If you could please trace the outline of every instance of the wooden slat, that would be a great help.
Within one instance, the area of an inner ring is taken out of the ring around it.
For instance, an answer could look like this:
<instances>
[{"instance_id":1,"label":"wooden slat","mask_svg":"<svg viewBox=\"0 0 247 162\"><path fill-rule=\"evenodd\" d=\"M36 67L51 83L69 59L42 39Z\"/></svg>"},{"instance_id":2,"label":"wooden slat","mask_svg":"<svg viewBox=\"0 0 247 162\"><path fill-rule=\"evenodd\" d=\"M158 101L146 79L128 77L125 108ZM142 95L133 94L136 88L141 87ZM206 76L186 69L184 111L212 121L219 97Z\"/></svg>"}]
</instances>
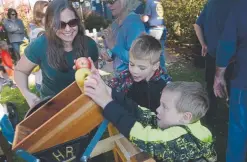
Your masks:
<instances>
[{"instance_id":1,"label":"wooden slat","mask_svg":"<svg viewBox=\"0 0 247 162\"><path fill-rule=\"evenodd\" d=\"M123 162L129 161L132 162L155 162L155 160L151 158L150 157L147 153L141 152L140 149L133 145L129 140L124 137L123 138L116 140L116 150L119 156Z\"/></svg>"},{"instance_id":2,"label":"wooden slat","mask_svg":"<svg viewBox=\"0 0 247 162\"><path fill-rule=\"evenodd\" d=\"M109 123L108 126L108 131L110 136L113 136L119 134L119 131L111 124L113 123ZM120 162L121 161L120 157L119 157L117 152L116 149L113 149L114 161L116 162Z\"/></svg>"},{"instance_id":3,"label":"wooden slat","mask_svg":"<svg viewBox=\"0 0 247 162\"><path fill-rule=\"evenodd\" d=\"M14 150L21 148L29 152L30 153L34 153L69 141L84 135L88 133L103 121L103 117L101 114L101 108L97 105L88 97L82 94L82 95L66 106L66 107L43 124L30 135L28 136L22 141L15 146L12 146Z\"/></svg>"},{"instance_id":4,"label":"wooden slat","mask_svg":"<svg viewBox=\"0 0 247 162\"><path fill-rule=\"evenodd\" d=\"M81 95L81 92L76 83L77 82L73 82L73 83L54 97L40 108L34 113L25 119L17 125L17 130L19 125L20 125L29 129L30 130L34 130L38 128L44 123L57 113L67 105L77 98L77 97ZM16 135L13 144L13 146L17 145L19 142L25 138L25 136L20 137L19 135Z\"/></svg>"},{"instance_id":5,"label":"wooden slat","mask_svg":"<svg viewBox=\"0 0 247 162\"><path fill-rule=\"evenodd\" d=\"M91 158L99 155L112 150L115 146L115 140L117 140L123 137L122 135L118 134L119 135L112 136L98 142L96 146L90 156Z\"/></svg>"},{"instance_id":6,"label":"wooden slat","mask_svg":"<svg viewBox=\"0 0 247 162\"><path fill-rule=\"evenodd\" d=\"M40 108L38 113L34 113L20 123L32 129L33 128L35 129L49 119L58 112L65 107L79 96L82 94L79 88L75 82L73 82L73 83L58 94ZM34 122L28 122L30 121L36 121Z\"/></svg>"}]
</instances>

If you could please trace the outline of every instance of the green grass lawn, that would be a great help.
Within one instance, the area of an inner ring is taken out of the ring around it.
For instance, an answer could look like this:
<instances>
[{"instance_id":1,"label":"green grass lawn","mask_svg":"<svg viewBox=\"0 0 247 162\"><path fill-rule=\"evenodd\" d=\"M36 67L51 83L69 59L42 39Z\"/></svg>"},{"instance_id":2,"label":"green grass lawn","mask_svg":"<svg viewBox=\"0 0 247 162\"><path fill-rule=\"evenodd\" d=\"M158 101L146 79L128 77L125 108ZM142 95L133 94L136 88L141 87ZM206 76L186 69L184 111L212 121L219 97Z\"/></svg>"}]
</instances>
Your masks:
<instances>
[{"instance_id":1,"label":"green grass lawn","mask_svg":"<svg viewBox=\"0 0 247 162\"><path fill-rule=\"evenodd\" d=\"M219 105L219 109L217 111L215 115L217 118L213 121L212 121L214 130L216 137L216 150L217 148L219 162L224 162L225 160L224 156L225 156L227 129L228 111L224 103L221 101ZM173 77L173 81L196 81L200 82L204 84L204 70L200 69L197 69L192 66L190 61L181 60L167 67L170 74ZM1 95L1 103L5 103L8 101L14 102L17 106L20 117L20 120L22 120L24 115L27 111L28 110L28 106L25 100L22 96L22 95L18 89L10 89L9 87L5 87L2 92ZM109 159L106 161L112 161L112 156L107 156ZM34 87L31 91L35 91ZM16 162L20 162L19 158Z\"/></svg>"}]
</instances>

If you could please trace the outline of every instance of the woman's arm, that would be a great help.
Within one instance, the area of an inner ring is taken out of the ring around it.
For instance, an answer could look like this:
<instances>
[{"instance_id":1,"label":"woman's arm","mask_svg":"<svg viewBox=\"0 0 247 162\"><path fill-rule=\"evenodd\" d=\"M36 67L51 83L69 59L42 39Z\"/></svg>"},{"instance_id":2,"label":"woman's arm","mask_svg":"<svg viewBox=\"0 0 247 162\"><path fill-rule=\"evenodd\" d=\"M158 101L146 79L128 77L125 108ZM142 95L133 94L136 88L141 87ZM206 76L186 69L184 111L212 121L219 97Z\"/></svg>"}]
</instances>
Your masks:
<instances>
[{"instance_id":1,"label":"woman's arm","mask_svg":"<svg viewBox=\"0 0 247 162\"><path fill-rule=\"evenodd\" d=\"M39 98L34 94L30 92L28 85L28 77L31 73L31 72L37 65L28 60L28 58L24 55L23 55L18 63L15 68L14 73L14 79L18 87L25 98L27 100L28 104L30 107L31 109L39 100Z\"/></svg>"},{"instance_id":2,"label":"woman's arm","mask_svg":"<svg viewBox=\"0 0 247 162\"><path fill-rule=\"evenodd\" d=\"M22 20L18 20L18 23L21 23L16 25L19 27L19 28L20 29L15 32L14 33L20 34L24 34L25 32L25 28L23 23Z\"/></svg>"},{"instance_id":3,"label":"woman's arm","mask_svg":"<svg viewBox=\"0 0 247 162\"><path fill-rule=\"evenodd\" d=\"M117 41L113 49L111 49L112 53L121 59L124 63L128 64L129 62L129 51L133 41L137 38L142 34L145 33L145 28L142 22L141 24L138 22L132 22L125 25L127 26L126 30L124 32L125 38L123 38L125 42L125 46L122 46L117 43Z\"/></svg>"},{"instance_id":4,"label":"woman's arm","mask_svg":"<svg viewBox=\"0 0 247 162\"><path fill-rule=\"evenodd\" d=\"M12 33L16 32L21 29L19 27L17 24L11 23L11 26L8 20L7 19L4 23L4 27L7 32Z\"/></svg>"}]
</instances>

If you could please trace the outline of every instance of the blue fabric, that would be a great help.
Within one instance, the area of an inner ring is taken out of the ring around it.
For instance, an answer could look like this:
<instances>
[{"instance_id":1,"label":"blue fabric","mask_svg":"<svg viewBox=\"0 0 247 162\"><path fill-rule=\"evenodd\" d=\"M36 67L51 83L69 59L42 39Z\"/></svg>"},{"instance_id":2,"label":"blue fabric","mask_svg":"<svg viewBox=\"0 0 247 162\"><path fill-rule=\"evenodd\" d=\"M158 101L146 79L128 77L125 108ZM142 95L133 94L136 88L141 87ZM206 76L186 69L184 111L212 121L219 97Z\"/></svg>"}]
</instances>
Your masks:
<instances>
[{"instance_id":1,"label":"blue fabric","mask_svg":"<svg viewBox=\"0 0 247 162\"><path fill-rule=\"evenodd\" d=\"M0 121L0 127L4 137L6 138L9 143L13 143L14 137L14 130L10 121L7 115L4 115Z\"/></svg>"},{"instance_id":2,"label":"blue fabric","mask_svg":"<svg viewBox=\"0 0 247 162\"><path fill-rule=\"evenodd\" d=\"M146 33L144 25L140 18L140 16L138 15L133 12L134 13L129 14L120 26L119 26L115 23L112 24L113 31L115 31L114 33L116 36L116 43L113 49L111 49L111 50L113 54L113 61L114 69L115 73L118 73L127 69L128 69L129 59L129 52L132 42L143 33Z\"/></svg>"},{"instance_id":3,"label":"blue fabric","mask_svg":"<svg viewBox=\"0 0 247 162\"><path fill-rule=\"evenodd\" d=\"M227 148L226 161L229 162L245 162L246 157L247 145L246 146L247 140L247 90L242 90L234 88L231 89L230 103L229 118L228 139L228 144Z\"/></svg>"},{"instance_id":4,"label":"blue fabric","mask_svg":"<svg viewBox=\"0 0 247 162\"><path fill-rule=\"evenodd\" d=\"M247 9L246 11L247 1L245 0L239 0L237 1L236 1L231 10L231 11L228 15L223 32L219 41L219 45L217 49L216 65L220 67L226 67L229 63L231 58L234 56L236 61L234 72L233 76L232 87L247 90L247 76L246 72L247 66L247 20L246 22Z\"/></svg>"},{"instance_id":5,"label":"blue fabric","mask_svg":"<svg viewBox=\"0 0 247 162\"><path fill-rule=\"evenodd\" d=\"M12 46L15 52L20 53L20 46L22 42L15 42L10 44L12 45Z\"/></svg>"},{"instance_id":6,"label":"blue fabric","mask_svg":"<svg viewBox=\"0 0 247 162\"><path fill-rule=\"evenodd\" d=\"M231 5L233 4L232 0L209 0L202 11L197 20L196 23L198 25L202 28L205 41L207 45L209 54L214 57L216 56L216 51L219 39L220 39L221 34L223 31L225 24L225 22L229 13Z\"/></svg>"},{"instance_id":7,"label":"blue fabric","mask_svg":"<svg viewBox=\"0 0 247 162\"><path fill-rule=\"evenodd\" d=\"M142 15L144 14L145 8L145 3L141 3L136 9L134 12L137 14ZM145 28L147 33L148 33L150 27L148 22L147 22L145 23L144 24Z\"/></svg>"},{"instance_id":8,"label":"blue fabric","mask_svg":"<svg viewBox=\"0 0 247 162\"><path fill-rule=\"evenodd\" d=\"M135 10L134 12L137 14L144 14L145 8L145 3L141 3Z\"/></svg>"},{"instance_id":9,"label":"blue fabric","mask_svg":"<svg viewBox=\"0 0 247 162\"><path fill-rule=\"evenodd\" d=\"M144 15L150 16L149 17L149 18L148 22L150 26L160 26L165 25L164 20L164 10L160 0L147 0L146 3L145 12L144 10Z\"/></svg>"}]
</instances>

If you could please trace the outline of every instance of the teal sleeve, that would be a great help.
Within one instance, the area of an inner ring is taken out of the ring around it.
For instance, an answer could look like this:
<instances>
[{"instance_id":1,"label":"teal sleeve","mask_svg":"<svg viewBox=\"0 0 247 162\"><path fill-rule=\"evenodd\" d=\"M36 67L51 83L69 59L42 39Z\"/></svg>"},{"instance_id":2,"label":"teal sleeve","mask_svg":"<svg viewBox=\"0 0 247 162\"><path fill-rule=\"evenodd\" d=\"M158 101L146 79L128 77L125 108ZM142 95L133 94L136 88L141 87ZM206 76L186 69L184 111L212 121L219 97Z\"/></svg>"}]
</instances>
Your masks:
<instances>
[{"instance_id":1,"label":"teal sleeve","mask_svg":"<svg viewBox=\"0 0 247 162\"><path fill-rule=\"evenodd\" d=\"M89 38L88 43L88 56L91 57L91 58L93 61L94 62L98 61L99 53L98 52L98 48L96 43L93 39Z\"/></svg>"},{"instance_id":2,"label":"teal sleeve","mask_svg":"<svg viewBox=\"0 0 247 162\"><path fill-rule=\"evenodd\" d=\"M225 27L222 34L217 47L216 58L216 65L219 67L225 67L229 64L230 60L234 55L236 51L237 45L237 23L236 23L234 14L231 12L229 15L225 24Z\"/></svg>"},{"instance_id":3,"label":"teal sleeve","mask_svg":"<svg viewBox=\"0 0 247 162\"><path fill-rule=\"evenodd\" d=\"M113 54L114 55L115 55L121 59L124 63L128 64L129 62L129 51L133 41L143 33L145 33L145 28L143 24L144 23L138 23L133 22L126 24L126 29L124 35L125 35L124 39L125 43L125 46L120 46L122 45L116 44L115 47L111 50Z\"/></svg>"},{"instance_id":4,"label":"teal sleeve","mask_svg":"<svg viewBox=\"0 0 247 162\"><path fill-rule=\"evenodd\" d=\"M44 48L44 36L41 36L37 38L29 44L26 48L24 52L26 57L32 62L35 64L40 64L41 60L41 55L45 54L43 53L45 49Z\"/></svg>"}]
</instances>

